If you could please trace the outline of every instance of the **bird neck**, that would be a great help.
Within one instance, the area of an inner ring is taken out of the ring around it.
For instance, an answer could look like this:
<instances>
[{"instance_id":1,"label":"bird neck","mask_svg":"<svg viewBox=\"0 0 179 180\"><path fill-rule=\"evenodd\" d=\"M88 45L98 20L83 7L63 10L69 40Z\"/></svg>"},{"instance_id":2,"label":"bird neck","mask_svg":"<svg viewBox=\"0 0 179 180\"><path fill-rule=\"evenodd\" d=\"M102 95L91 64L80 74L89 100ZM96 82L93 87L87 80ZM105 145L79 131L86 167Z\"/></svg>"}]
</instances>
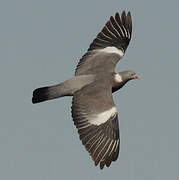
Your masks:
<instances>
[{"instance_id":1,"label":"bird neck","mask_svg":"<svg viewBox=\"0 0 179 180\"><path fill-rule=\"evenodd\" d=\"M130 79L126 79L124 78L119 74L115 74L114 77L112 89L112 92L114 92L118 90L124 86Z\"/></svg>"},{"instance_id":2,"label":"bird neck","mask_svg":"<svg viewBox=\"0 0 179 180\"><path fill-rule=\"evenodd\" d=\"M112 87L112 93L122 88L127 82L123 82L119 83L114 83Z\"/></svg>"}]
</instances>

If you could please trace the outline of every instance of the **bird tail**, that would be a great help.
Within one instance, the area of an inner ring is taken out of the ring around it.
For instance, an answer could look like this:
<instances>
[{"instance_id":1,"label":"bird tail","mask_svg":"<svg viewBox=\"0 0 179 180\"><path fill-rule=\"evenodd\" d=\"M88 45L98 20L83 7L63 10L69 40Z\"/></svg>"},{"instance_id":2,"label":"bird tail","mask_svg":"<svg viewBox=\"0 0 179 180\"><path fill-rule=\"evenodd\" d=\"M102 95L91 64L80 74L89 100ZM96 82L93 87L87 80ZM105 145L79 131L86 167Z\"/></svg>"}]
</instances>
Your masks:
<instances>
[{"instance_id":1,"label":"bird tail","mask_svg":"<svg viewBox=\"0 0 179 180\"><path fill-rule=\"evenodd\" d=\"M83 75L81 76L76 76L61 83L57 85L45 87L42 87L34 90L33 94L32 103L39 103L44 101L61 97L66 96L73 96L74 93L86 85L94 81L94 76L92 75Z\"/></svg>"},{"instance_id":2,"label":"bird tail","mask_svg":"<svg viewBox=\"0 0 179 180\"><path fill-rule=\"evenodd\" d=\"M62 97L68 95L68 94L63 87L63 83L59 84L54 86L42 87L34 90L33 92L32 103L38 103L48 100L57 98Z\"/></svg>"}]
</instances>

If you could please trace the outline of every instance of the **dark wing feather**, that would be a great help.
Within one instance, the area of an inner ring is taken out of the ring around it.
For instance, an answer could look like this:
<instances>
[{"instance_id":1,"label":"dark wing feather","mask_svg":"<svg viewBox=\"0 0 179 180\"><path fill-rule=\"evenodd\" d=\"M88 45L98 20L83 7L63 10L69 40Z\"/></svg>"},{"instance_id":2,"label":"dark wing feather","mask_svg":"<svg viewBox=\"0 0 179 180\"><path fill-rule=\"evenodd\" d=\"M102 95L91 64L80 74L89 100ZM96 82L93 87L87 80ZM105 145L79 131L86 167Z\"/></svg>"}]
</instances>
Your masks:
<instances>
[{"instance_id":1,"label":"dark wing feather","mask_svg":"<svg viewBox=\"0 0 179 180\"><path fill-rule=\"evenodd\" d=\"M91 84L86 86L79 91L74 94L72 104L72 115L74 122L75 126L77 127L80 139L94 161L97 166L99 163L102 170L105 165L109 167L112 161L114 161L118 158L120 141L119 136L119 131L118 116L112 97L112 92L110 84L107 80L103 80L98 82L96 81ZM103 113L108 112L107 115Z\"/></svg>"},{"instance_id":2,"label":"dark wing feather","mask_svg":"<svg viewBox=\"0 0 179 180\"><path fill-rule=\"evenodd\" d=\"M127 15L126 14L124 10L120 18L119 13L116 13L115 17L111 16L109 20L105 25L102 30L93 41L90 45L90 46L87 52L80 60L77 66L75 73L75 75L93 74L96 73L100 74L101 72L101 67L103 67L103 72L104 70L107 74L109 72L113 72L116 64L122 57L124 54L127 48L131 38L132 32L132 20L130 12L129 11ZM105 51L105 48L109 48L107 47L112 47L120 51L120 53L112 52L110 53ZM111 58L108 57L110 56Z\"/></svg>"},{"instance_id":3,"label":"dark wing feather","mask_svg":"<svg viewBox=\"0 0 179 180\"><path fill-rule=\"evenodd\" d=\"M125 11L122 12L121 19L119 13L116 13L115 17L111 16L109 21L106 24L102 30L97 36L91 44L88 50L91 50L98 49L110 46L113 46L119 49L121 49L125 52L130 41L132 33L132 20L130 12L128 12L127 17ZM99 47L95 48L97 47L94 45L98 45Z\"/></svg>"}]
</instances>

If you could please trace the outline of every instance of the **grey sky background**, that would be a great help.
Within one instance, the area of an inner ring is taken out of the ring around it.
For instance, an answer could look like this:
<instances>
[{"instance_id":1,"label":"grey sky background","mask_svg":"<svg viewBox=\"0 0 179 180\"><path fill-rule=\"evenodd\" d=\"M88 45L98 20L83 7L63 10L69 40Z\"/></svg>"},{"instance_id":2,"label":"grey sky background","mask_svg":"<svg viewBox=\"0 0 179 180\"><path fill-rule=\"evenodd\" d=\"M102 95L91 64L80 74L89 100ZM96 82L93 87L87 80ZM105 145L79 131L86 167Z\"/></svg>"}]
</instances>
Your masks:
<instances>
[{"instance_id":1,"label":"grey sky background","mask_svg":"<svg viewBox=\"0 0 179 180\"><path fill-rule=\"evenodd\" d=\"M88 1L80 0L74 1L50 0L0 0L0 81L1 85L0 106L0 180L49 180L64 179L107 180L111 179L132 180L169 180L167 179L178 180L179 176L179 144L178 140L179 134L179 120L178 116L179 110L179 86L178 82L179 70L178 48L179 16L178 10L179 4L177 0L152 0L148 1L140 0L120 0L100 1L92 0ZM35 88L58 83L73 76L77 62L86 51L89 45L111 15L124 10L131 11L133 19L133 32L132 39L124 57L116 68L116 72L128 69L135 70L143 79L130 82L121 90L114 94L114 99L119 112L121 143L120 157L116 162L112 163L111 167L101 170L93 165L92 161L78 137L77 131L71 117L71 98L63 98L36 105L31 104L32 93Z\"/></svg>"}]
</instances>

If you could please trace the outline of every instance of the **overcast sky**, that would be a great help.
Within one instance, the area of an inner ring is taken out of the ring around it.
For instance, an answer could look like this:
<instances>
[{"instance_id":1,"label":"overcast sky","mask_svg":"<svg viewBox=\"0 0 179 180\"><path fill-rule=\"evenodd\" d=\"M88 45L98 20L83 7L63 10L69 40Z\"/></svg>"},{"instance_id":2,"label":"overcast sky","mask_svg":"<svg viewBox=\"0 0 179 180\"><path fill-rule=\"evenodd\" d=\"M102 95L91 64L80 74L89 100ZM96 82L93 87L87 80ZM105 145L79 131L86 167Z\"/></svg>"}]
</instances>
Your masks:
<instances>
[{"instance_id":1,"label":"overcast sky","mask_svg":"<svg viewBox=\"0 0 179 180\"><path fill-rule=\"evenodd\" d=\"M130 180L169 180L167 179L178 180L179 176L179 138L179 85L178 81L179 73L179 50L178 45L179 39L178 35L179 29L179 4L178 0L152 0L148 1L140 0L114 0L102 1L92 0L88 1L82 0L71 1L67 0L1 0L0 5L0 104L0 180L51 180L64 179L107 180L111 179ZM89 45L111 15L124 10L130 10L133 18L133 30L132 39L124 57L116 68L117 72L130 69L135 70L143 79L130 82L121 90L114 94L114 100L119 112L121 142L120 155L117 161L111 164L110 168L99 169L93 163L78 137L77 131L71 117L71 97L63 98L35 105L31 103L32 92L36 88L61 82L73 76L76 64L87 49Z\"/></svg>"}]
</instances>

